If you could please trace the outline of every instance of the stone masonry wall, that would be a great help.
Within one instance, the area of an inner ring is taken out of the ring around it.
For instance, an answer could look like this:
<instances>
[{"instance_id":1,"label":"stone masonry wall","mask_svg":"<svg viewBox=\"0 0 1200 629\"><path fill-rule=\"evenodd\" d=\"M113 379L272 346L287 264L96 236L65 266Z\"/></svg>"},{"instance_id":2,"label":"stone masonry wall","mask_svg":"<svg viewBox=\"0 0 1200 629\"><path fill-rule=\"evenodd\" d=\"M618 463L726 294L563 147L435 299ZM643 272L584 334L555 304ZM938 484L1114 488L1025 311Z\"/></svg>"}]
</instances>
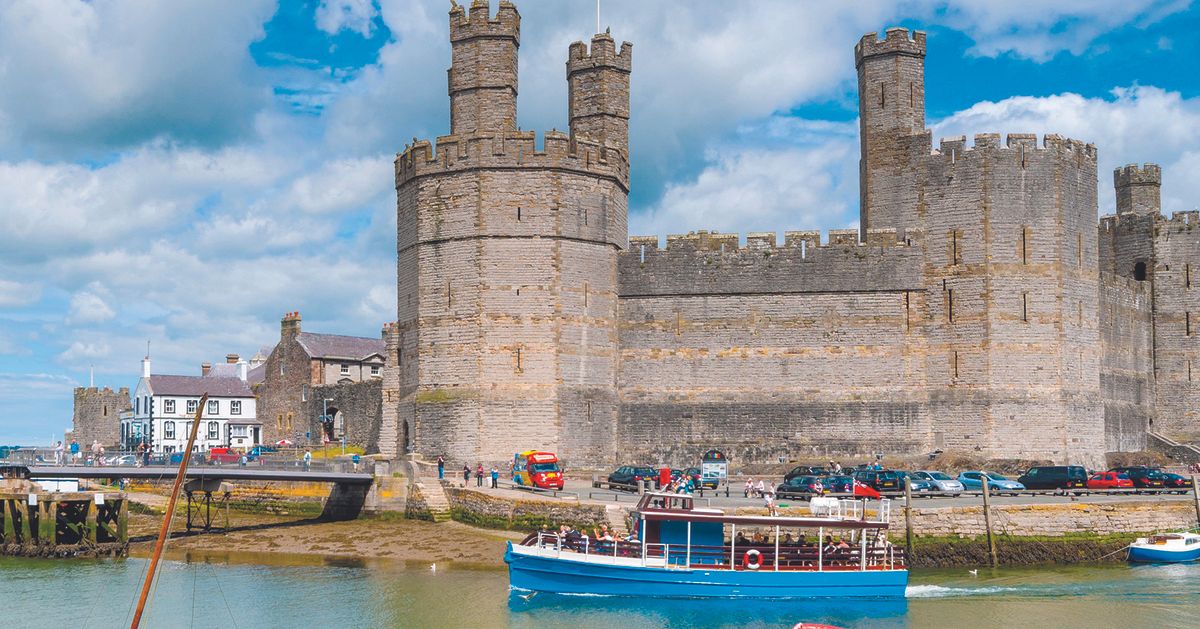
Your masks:
<instances>
[{"instance_id":1,"label":"stone masonry wall","mask_svg":"<svg viewBox=\"0 0 1200 629\"><path fill-rule=\"evenodd\" d=\"M1153 352L1152 303L1149 284L1102 272L1100 287L1100 325L1103 354L1100 377L1105 422L1106 450L1110 452L1142 451L1146 449L1146 433L1150 420L1154 416L1155 388Z\"/></svg>"},{"instance_id":2,"label":"stone masonry wall","mask_svg":"<svg viewBox=\"0 0 1200 629\"><path fill-rule=\"evenodd\" d=\"M72 430L68 438L76 441L80 446L81 452L86 452L93 441L98 441L107 447L117 446L120 439L120 427L119 414L132 407L128 387L123 387L116 391L108 387L101 388L91 387L76 387L74 391L74 400Z\"/></svg>"},{"instance_id":3,"label":"stone masonry wall","mask_svg":"<svg viewBox=\"0 0 1200 629\"><path fill-rule=\"evenodd\" d=\"M992 525L994 534L1021 536L1059 536L1079 533L1098 534L1121 533L1139 533L1192 528L1196 523L1195 509L1190 503L1153 501L1144 503L1080 503L1049 505L992 506ZM986 534L982 506L944 508L912 508L914 534L921 535L947 535L978 536ZM890 523L895 534L903 534L905 525L903 508L894 508L891 513Z\"/></svg>"},{"instance_id":4,"label":"stone masonry wall","mask_svg":"<svg viewBox=\"0 0 1200 629\"><path fill-rule=\"evenodd\" d=\"M1200 441L1200 274L1200 211L1175 212L1169 220L1159 216L1154 241L1153 287L1154 295L1154 355L1156 374L1156 410L1151 429L1181 441Z\"/></svg>"},{"instance_id":5,"label":"stone masonry wall","mask_svg":"<svg viewBox=\"0 0 1200 629\"><path fill-rule=\"evenodd\" d=\"M321 426L318 418L325 409L331 415L341 411L347 445L361 446L368 455L380 453L380 433L382 417L382 379L374 378L366 381L312 387L304 416L316 444L320 442ZM327 407L322 404L325 399L329 400ZM333 442L339 442L335 435Z\"/></svg>"},{"instance_id":6,"label":"stone masonry wall","mask_svg":"<svg viewBox=\"0 0 1200 629\"><path fill-rule=\"evenodd\" d=\"M465 489L446 487L445 492L454 518L471 523L518 530L532 530L543 525L567 524L592 529L608 522L604 505L542 500L517 500L495 497L482 492Z\"/></svg>"}]
</instances>

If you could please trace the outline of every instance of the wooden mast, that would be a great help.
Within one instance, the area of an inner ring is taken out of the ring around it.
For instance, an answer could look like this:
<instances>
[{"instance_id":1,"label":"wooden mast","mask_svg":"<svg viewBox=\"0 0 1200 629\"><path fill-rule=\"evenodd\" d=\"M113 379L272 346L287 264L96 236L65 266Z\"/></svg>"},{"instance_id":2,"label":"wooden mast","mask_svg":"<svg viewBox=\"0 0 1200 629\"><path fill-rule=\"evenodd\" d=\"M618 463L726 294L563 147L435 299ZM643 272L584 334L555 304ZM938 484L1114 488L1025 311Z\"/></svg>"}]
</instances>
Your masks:
<instances>
[{"instance_id":1,"label":"wooden mast","mask_svg":"<svg viewBox=\"0 0 1200 629\"><path fill-rule=\"evenodd\" d=\"M166 540L168 536L177 500L190 459L190 455L196 439L201 419L208 397L206 392L200 399L190 433L186 448L182 457L163 521L150 562L145 579L131 625L131 629L138 629L150 591Z\"/></svg>"}]
</instances>

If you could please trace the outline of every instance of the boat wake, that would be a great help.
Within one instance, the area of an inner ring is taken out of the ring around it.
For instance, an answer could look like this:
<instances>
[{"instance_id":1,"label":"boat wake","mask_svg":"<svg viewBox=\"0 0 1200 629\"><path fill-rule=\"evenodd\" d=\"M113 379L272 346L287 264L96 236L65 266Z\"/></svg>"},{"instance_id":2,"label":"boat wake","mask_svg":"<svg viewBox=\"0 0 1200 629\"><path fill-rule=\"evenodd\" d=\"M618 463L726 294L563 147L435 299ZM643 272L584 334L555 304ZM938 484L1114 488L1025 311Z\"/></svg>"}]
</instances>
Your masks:
<instances>
[{"instance_id":1,"label":"boat wake","mask_svg":"<svg viewBox=\"0 0 1200 629\"><path fill-rule=\"evenodd\" d=\"M906 598L946 598L989 595L1016 592L1021 588L995 586L973 587L951 587L935 585L913 585L906 588Z\"/></svg>"}]
</instances>

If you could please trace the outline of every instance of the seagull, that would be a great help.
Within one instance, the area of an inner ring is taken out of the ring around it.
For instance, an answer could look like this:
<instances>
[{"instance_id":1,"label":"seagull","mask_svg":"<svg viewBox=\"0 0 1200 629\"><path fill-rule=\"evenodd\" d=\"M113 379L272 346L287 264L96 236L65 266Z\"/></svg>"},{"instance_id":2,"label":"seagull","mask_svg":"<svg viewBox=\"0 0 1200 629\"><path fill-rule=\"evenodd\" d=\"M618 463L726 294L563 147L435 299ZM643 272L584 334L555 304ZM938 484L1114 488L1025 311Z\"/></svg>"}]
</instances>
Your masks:
<instances>
[{"instance_id":1,"label":"seagull","mask_svg":"<svg viewBox=\"0 0 1200 629\"><path fill-rule=\"evenodd\" d=\"M435 572L436 572L437 568L436 563L430 565L430 571Z\"/></svg>"},{"instance_id":2,"label":"seagull","mask_svg":"<svg viewBox=\"0 0 1200 629\"><path fill-rule=\"evenodd\" d=\"M976 569L972 569L968 572L973 576L977 576L978 574L978 570Z\"/></svg>"},{"instance_id":3,"label":"seagull","mask_svg":"<svg viewBox=\"0 0 1200 629\"><path fill-rule=\"evenodd\" d=\"M532 591L528 594L519 594L518 596L528 602L531 599L539 592L535 591Z\"/></svg>"}]
</instances>

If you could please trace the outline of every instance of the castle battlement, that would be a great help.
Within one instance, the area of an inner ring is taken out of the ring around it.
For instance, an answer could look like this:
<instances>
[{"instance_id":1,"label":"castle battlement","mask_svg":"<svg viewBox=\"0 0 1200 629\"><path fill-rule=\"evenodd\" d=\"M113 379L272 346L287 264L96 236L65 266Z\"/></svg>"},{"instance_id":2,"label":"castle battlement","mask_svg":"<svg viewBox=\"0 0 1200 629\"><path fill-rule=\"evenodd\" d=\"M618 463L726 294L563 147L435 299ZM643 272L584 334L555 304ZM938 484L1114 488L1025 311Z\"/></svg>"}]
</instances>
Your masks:
<instances>
[{"instance_id":1,"label":"castle battlement","mask_svg":"<svg viewBox=\"0 0 1200 629\"><path fill-rule=\"evenodd\" d=\"M840 229L828 230L828 239L822 243L820 230L785 231L783 244L779 244L778 234L774 232L747 232L745 245L740 244L740 234L713 232L703 230L690 232L686 234L670 234L666 236L666 245L661 251L677 253L712 252L735 254L751 251L790 250L816 250L821 249L912 247L920 243L920 233L910 230L904 239L899 239L897 229L868 229L867 240L860 243L858 229ZM659 251L660 236L655 235L629 236L629 248L623 255L641 255L643 251Z\"/></svg>"},{"instance_id":2,"label":"castle battlement","mask_svg":"<svg viewBox=\"0 0 1200 629\"><path fill-rule=\"evenodd\" d=\"M1182 211L1172 212L1170 219L1163 219L1161 229L1176 233L1184 231L1194 230L1200 227L1200 211L1194 210L1189 211Z\"/></svg>"},{"instance_id":3,"label":"castle battlement","mask_svg":"<svg viewBox=\"0 0 1200 629\"><path fill-rule=\"evenodd\" d=\"M1046 134L1040 147L1037 135L1028 133L1011 133L1006 136L1005 142L1001 143L1001 133L979 133L974 135L974 145L967 145L966 136L951 136L940 139L938 148L933 150L932 154L952 158L964 157L973 152L990 150L1009 151L1035 150L1042 151L1056 151L1081 155L1092 160L1096 159L1097 151L1094 144L1061 136L1056 134Z\"/></svg>"},{"instance_id":4,"label":"castle battlement","mask_svg":"<svg viewBox=\"0 0 1200 629\"><path fill-rule=\"evenodd\" d=\"M415 140L395 158L396 187L410 180L422 176L466 170L474 168L541 168L574 170L616 179L626 191L628 187L629 167L622 151L585 138L570 136L563 132L552 130L544 133L542 149L538 149L534 131L483 132L479 133L439 136L433 144L426 140Z\"/></svg>"},{"instance_id":5,"label":"castle battlement","mask_svg":"<svg viewBox=\"0 0 1200 629\"><path fill-rule=\"evenodd\" d=\"M615 46L615 41L608 32L592 36L590 52L587 44L581 41L576 41L570 45L567 66L568 75L577 71L590 69L599 66L605 66L617 68L625 72L631 72L632 64L632 44L628 42L623 42L619 52Z\"/></svg>"},{"instance_id":6,"label":"castle battlement","mask_svg":"<svg viewBox=\"0 0 1200 629\"><path fill-rule=\"evenodd\" d=\"M1147 163L1142 166L1135 164L1130 164L1114 169L1114 186L1118 188L1133 185L1161 185L1161 169L1157 164Z\"/></svg>"},{"instance_id":7,"label":"castle battlement","mask_svg":"<svg viewBox=\"0 0 1200 629\"><path fill-rule=\"evenodd\" d=\"M896 54L919 57L924 57L926 53L926 33L922 31L910 31L906 28L900 27L892 27L885 30L885 36L881 39L876 32L865 34L855 46L854 50L856 67L860 65L864 59L871 57Z\"/></svg>"},{"instance_id":8,"label":"castle battlement","mask_svg":"<svg viewBox=\"0 0 1200 629\"><path fill-rule=\"evenodd\" d=\"M484 37L490 38L503 37L519 40L520 16L515 6L507 0L501 0L494 19L490 14L490 4L488 0L473 0L469 11L452 0L450 14L450 41L455 42Z\"/></svg>"}]
</instances>

